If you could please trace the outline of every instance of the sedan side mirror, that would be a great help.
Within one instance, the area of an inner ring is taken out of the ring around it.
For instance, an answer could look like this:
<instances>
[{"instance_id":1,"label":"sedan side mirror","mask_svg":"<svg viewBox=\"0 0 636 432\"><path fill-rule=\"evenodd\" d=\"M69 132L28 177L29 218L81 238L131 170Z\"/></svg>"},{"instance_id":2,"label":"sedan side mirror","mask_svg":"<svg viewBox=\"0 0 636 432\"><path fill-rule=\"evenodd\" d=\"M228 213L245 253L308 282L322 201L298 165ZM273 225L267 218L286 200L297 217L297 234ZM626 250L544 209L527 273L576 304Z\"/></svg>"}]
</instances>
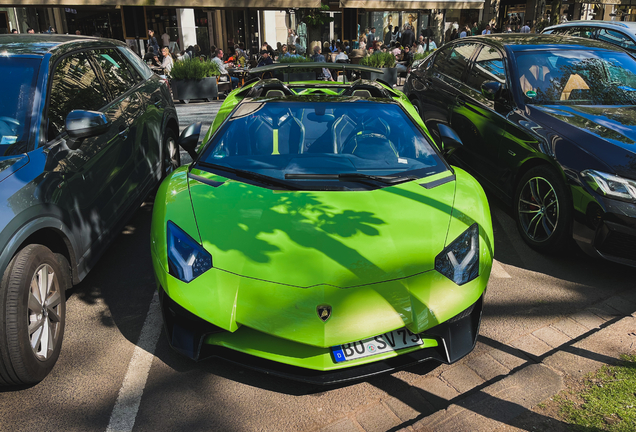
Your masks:
<instances>
[{"instance_id":1,"label":"sedan side mirror","mask_svg":"<svg viewBox=\"0 0 636 432\"><path fill-rule=\"evenodd\" d=\"M72 110L67 116L65 122L65 128L70 138L75 139L80 139L100 135L107 131L111 124L105 114L100 112L84 110Z\"/></svg>"},{"instance_id":2,"label":"sedan side mirror","mask_svg":"<svg viewBox=\"0 0 636 432\"><path fill-rule=\"evenodd\" d=\"M182 147L192 157L193 161L198 155L196 151L196 147L199 140L202 123L198 122L190 125L183 131L178 141L178 145Z\"/></svg>"},{"instance_id":3,"label":"sedan side mirror","mask_svg":"<svg viewBox=\"0 0 636 432\"><path fill-rule=\"evenodd\" d=\"M502 92L503 86L502 84L496 81L487 81L482 83L481 88L481 94L489 100L494 101L500 97Z\"/></svg>"},{"instance_id":4,"label":"sedan side mirror","mask_svg":"<svg viewBox=\"0 0 636 432\"><path fill-rule=\"evenodd\" d=\"M445 157L449 157L453 153L459 148L460 148L464 145L461 140L454 130L448 126L441 123L437 125L440 133L442 144L442 153Z\"/></svg>"}]
</instances>

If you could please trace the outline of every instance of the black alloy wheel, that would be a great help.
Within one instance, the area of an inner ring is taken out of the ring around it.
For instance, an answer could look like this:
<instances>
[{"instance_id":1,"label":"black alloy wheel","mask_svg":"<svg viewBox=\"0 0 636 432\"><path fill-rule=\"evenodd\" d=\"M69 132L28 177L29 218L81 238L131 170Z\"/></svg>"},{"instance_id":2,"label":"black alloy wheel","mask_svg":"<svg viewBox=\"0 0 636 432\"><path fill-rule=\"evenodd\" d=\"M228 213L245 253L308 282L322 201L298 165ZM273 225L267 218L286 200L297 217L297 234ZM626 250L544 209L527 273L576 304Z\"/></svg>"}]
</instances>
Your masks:
<instances>
[{"instance_id":1,"label":"black alloy wheel","mask_svg":"<svg viewBox=\"0 0 636 432\"><path fill-rule=\"evenodd\" d=\"M44 379L53 368L60 354L65 325L65 291L70 285L70 267L66 258L42 245L28 245L14 256L4 273L0 287L0 385L14 385L35 384Z\"/></svg>"},{"instance_id":2,"label":"black alloy wheel","mask_svg":"<svg viewBox=\"0 0 636 432\"><path fill-rule=\"evenodd\" d=\"M525 242L534 249L541 252L550 252L554 253L563 250L570 238L572 218L572 208L570 195L566 185L553 170L546 166L538 166L528 171L522 178L517 187L514 203L518 229Z\"/></svg>"}]
</instances>

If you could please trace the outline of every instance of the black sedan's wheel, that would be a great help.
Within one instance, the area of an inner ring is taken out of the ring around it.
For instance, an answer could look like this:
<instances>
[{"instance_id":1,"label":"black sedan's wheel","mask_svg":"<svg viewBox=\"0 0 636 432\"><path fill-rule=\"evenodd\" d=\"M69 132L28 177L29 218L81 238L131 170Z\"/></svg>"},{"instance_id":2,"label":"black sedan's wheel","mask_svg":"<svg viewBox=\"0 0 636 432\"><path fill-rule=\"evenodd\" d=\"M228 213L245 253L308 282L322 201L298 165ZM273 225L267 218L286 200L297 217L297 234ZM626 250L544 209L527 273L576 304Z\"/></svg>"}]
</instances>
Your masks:
<instances>
[{"instance_id":1,"label":"black sedan's wheel","mask_svg":"<svg viewBox=\"0 0 636 432\"><path fill-rule=\"evenodd\" d=\"M177 144L177 140L175 132L171 129L167 129L164 133L163 158L163 173L164 177L168 174L172 172L176 169L181 165L180 152Z\"/></svg>"},{"instance_id":2,"label":"black sedan's wheel","mask_svg":"<svg viewBox=\"0 0 636 432\"><path fill-rule=\"evenodd\" d=\"M528 171L523 177L518 185L515 197L515 212L518 228L525 242L533 248L541 252L556 252L562 250L567 244L569 240L572 215L570 195L564 182L549 168L545 166L539 166Z\"/></svg>"},{"instance_id":3,"label":"black sedan's wheel","mask_svg":"<svg viewBox=\"0 0 636 432\"><path fill-rule=\"evenodd\" d=\"M68 262L63 256L52 252L47 247L40 245L29 245L20 251L12 260L4 273L0 287L0 298L2 302L0 309L0 384L9 385L32 384L39 382L51 371L60 354L65 324L65 290L70 284L70 275Z\"/></svg>"}]
</instances>

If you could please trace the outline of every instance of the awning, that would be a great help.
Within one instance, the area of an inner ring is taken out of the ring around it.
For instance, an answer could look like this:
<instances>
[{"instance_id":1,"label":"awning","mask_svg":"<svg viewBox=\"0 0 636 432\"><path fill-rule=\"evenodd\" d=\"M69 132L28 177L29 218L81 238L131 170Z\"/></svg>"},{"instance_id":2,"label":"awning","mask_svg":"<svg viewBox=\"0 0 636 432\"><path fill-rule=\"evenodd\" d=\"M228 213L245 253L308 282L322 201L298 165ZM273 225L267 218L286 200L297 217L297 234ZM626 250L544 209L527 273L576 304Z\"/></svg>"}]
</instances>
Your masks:
<instances>
[{"instance_id":1,"label":"awning","mask_svg":"<svg viewBox=\"0 0 636 432\"><path fill-rule=\"evenodd\" d=\"M12 0L11 4L15 6L44 6L48 7L65 6L73 7L82 6L136 6L159 7L192 8L246 8L271 9L310 8L320 8L321 4L321 0L193 0L185 3L181 0L83 0L79 3L78 0Z\"/></svg>"},{"instance_id":2,"label":"awning","mask_svg":"<svg viewBox=\"0 0 636 432\"><path fill-rule=\"evenodd\" d=\"M360 8L386 10L410 10L433 9L484 9L484 0L446 1L418 1L412 0L390 1L368 0L340 0L340 8Z\"/></svg>"}]
</instances>

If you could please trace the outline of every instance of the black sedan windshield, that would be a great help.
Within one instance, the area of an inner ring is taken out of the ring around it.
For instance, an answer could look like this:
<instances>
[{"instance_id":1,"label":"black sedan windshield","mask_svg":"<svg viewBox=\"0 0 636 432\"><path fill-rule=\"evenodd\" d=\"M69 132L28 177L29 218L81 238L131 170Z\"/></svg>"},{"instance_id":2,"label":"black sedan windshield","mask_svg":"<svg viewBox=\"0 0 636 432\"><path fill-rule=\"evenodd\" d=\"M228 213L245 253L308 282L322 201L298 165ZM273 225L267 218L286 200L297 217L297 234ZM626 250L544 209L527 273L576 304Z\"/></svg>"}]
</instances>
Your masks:
<instances>
[{"instance_id":1,"label":"black sedan windshield","mask_svg":"<svg viewBox=\"0 0 636 432\"><path fill-rule=\"evenodd\" d=\"M0 75L3 81L2 90L0 94L0 156L19 153L26 151L25 146L28 139L28 126L33 100L37 75L40 63L40 59L0 56Z\"/></svg>"},{"instance_id":2,"label":"black sedan windshield","mask_svg":"<svg viewBox=\"0 0 636 432\"><path fill-rule=\"evenodd\" d=\"M519 52L516 57L517 84L525 103L544 105L559 104L582 105L636 105L636 60L627 53L615 51L591 50L580 50L547 50Z\"/></svg>"},{"instance_id":3,"label":"black sedan windshield","mask_svg":"<svg viewBox=\"0 0 636 432\"><path fill-rule=\"evenodd\" d=\"M255 101L242 104L217 134L198 162L204 166L238 170L285 181L373 181L392 184L445 171L447 167L437 154L428 140L399 106L395 104L361 101L354 102Z\"/></svg>"}]
</instances>

